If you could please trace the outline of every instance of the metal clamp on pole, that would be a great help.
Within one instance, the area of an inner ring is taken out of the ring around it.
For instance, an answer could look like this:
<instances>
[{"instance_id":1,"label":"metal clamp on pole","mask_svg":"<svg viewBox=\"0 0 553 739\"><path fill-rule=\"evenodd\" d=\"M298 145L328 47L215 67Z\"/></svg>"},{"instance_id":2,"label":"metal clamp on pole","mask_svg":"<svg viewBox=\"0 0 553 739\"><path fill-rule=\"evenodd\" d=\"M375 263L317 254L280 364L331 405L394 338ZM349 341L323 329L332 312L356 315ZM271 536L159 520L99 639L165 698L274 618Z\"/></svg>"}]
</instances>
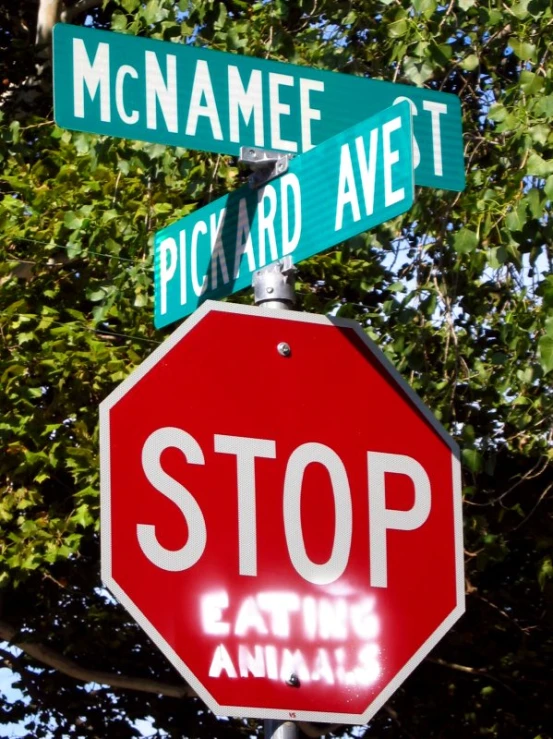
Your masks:
<instances>
[{"instance_id":1,"label":"metal clamp on pole","mask_svg":"<svg viewBox=\"0 0 553 739\"><path fill-rule=\"evenodd\" d=\"M245 147L243 145L240 149L240 154L238 159L239 163L247 164L253 171L249 178L249 185L253 188L257 188L265 184L276 177L285 173L288 169L288 164L293 155L252 147Z\"/></svg>"},{"instance_id":2,"label":"metal clamp on pole","mask_svg":"<svg viewBox=\"0 0 553 739\"><path fill-rule=\"evenodd\" d=\"M295 278L296 270L291 256L286 256L280 260L254 273L253 278L253 285L255 305L267 308L292 309L295 302Z\"/></svg>"}]
</instances>

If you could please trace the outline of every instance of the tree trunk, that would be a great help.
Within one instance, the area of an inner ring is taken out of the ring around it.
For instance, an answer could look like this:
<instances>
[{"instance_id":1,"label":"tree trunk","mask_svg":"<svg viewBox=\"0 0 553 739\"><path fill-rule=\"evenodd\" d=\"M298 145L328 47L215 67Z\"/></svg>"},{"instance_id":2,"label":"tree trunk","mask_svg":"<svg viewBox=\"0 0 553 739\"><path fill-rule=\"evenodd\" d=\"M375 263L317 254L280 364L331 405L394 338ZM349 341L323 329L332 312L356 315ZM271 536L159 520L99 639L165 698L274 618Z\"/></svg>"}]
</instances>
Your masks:
<instances>
[{"instance_id":1,"label":"tree trunk","mask_svg":"<svg viewBox=\"0 0 553 739\"><path fill-rule=\"evenodd\" d=\"M53 27L59 17L59 10L60 0L40 0L38 12L36 37L35 41L36 45L44 45L50 43Z\"/></svg>"}]
</instances>

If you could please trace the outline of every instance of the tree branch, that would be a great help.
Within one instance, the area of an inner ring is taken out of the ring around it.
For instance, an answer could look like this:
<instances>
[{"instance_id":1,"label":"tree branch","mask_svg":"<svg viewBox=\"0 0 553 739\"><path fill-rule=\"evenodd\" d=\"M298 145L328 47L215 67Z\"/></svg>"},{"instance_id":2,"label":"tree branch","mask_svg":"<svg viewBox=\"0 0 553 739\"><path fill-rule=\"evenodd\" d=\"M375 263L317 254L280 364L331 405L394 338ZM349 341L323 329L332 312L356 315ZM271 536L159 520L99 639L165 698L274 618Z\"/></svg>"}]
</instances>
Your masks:
<instances>
[{"instance_id":1,"label":"tree branch","mask_svg":"<svg viewBox=\"0 0 553 739\"><path fill-rule=\"evenodd\" d=\"M79 0L76 4L68 8L61 13L61 21L63 22L70 23L80 14L100 5L102 0Z\"/></svg>"},{"instance_id":2,"label":"tree branch","mask_svg":"<svg viewBox=\"0 0 553 739\"><path fill-rule=\"evenodd\" d=\"M40 0L39 5L37 19L37 29L35 43L38 45L48 44L50 41L53 27L57 20L59 12L59 0Z\"/></svg>"},{"instance_id":3,"label":"tree branch","mask_svg":"<svg viewBox=\"0 0 553 739\"><path fill-rule=\"evenodd\" d=\"M498 678L490 674L486 669L482 668L471 667L454 663L451 663L439 658L427 658L427 662L443 666L452 670L458 671L463 673L490 680L499 684L511 694L516 695L515 691Z\"/></svg>"},{"instance_id":4,"label":"tree branch","mask_svg":"<svg viewBox=\"0 0 553 739\"><path fill-rule=\"evenodd\" d=\"M42 644L17 639L17 630L6 622L0 619L0 640L8 642L39 662L77 680L87 683L96 683L112 688L135 690L145 692L177 698L195 697L195 693L190 686L185 683L181 685L174 685L153 680L119 675L85 668L48 647ZM341 724L320 724L308 722L298 722L301 729L306 736L315 739L338 729ZM8 668L15 669L19 658L1 649L0 656Z\"/></svg>"},{"instance_id":5,"label":"tree branch","mask_svg":"<svg viewBox=\"0 0 553 739\"><path fill-rule=\"evenodd\" d=\"M65 657L49 647L42 644L17 639L17 630L6 622L0 620L0 640L6 641L20 649L27 655L41 663L77 680L87 683L93 682L112 688L134 690L177 698L194 697L195 693L190 686L185 683L181 685L175 685L144 678L138 678L110 673L83 667L74 661Z\"/></svg>"}]
</instances>

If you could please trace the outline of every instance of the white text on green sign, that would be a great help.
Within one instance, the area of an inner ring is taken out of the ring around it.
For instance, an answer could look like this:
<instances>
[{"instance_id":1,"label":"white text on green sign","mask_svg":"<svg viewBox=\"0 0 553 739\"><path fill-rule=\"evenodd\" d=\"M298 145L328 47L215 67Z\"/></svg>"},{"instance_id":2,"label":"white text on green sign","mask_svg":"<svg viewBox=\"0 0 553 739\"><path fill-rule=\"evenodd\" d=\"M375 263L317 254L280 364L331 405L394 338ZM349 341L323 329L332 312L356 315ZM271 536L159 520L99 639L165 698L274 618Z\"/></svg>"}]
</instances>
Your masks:
<instances>
[{"instance_id":1,"label":"white text on green sign","mask_svg":"<svg viewBox=\"0 0 553 739\"><path fill-rule=\"evenodd\" d=\"M288 172L256 191L246 186L218 200L155 234L154 249L155 291L155 325L159 328L186 316L207 298L219 298L250 286L254 271L290 254L296 263L406 211L412 204L414 191L411 111L408 102L403 102L384 111L321 144L311 151L292 160Z\"/></svg>"},{"instance_id":2,"label":"white text on green sign","mask_svg":"<svg viewBox=\"0 0 553 739\"><path fill-rule=\"evenodd\" d=\"M298 154L388 107L404 100L409 100L414 118L414 159L416 184L461 191L465 185L460 100L452 94L194 47L59 23L54 30L54 109L56 122L64 128L236 155L241 145L252 146Z\"/></svg>"}]
</instances>

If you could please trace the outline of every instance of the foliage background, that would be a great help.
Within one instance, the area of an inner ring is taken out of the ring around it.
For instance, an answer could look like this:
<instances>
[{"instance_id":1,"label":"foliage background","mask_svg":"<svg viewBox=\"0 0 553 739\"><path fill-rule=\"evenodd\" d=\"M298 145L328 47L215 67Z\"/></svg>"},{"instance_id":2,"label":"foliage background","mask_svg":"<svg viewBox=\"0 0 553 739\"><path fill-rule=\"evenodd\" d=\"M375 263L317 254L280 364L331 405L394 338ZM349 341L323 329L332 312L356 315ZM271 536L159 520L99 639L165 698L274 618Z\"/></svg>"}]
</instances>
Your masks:
<instances>
[{"instance_id":1,"label":"foliage background","mask_svg":"<svg viewBox=\"0 0 553 739\"><path fill-rule=\"evenodd\" d=\"M169 332L153 330L152 234L161 227L239 185L245 178L230 158L60 130L53 123L48 51L52 9L65 20L136 34L440 89L458 94L463 104L467 186L463 194L420 189L411 212L300 266L300 309L323 313L331 310L358 319L461 445L464 465L467 614L359 736L409 738L482 736L550 739L553 722L553 488L551 439L553 347L553 261L551 206L553 195L553 17L550 0L454 0L441 6L436 0L270 0L266 2L138 0L28 2L0 7L1 160L0 199L0 639L0 660L13 671L26 700L3 701L0 725L23 721L29 737L136 737L133 720L150 716L159 731L171 737L220 737L261 732L258 722L218 721L193 697L161 655L99 587L97 405ZM325 729L303 726L313 736Z\"/></svg>"}]
</instances>

